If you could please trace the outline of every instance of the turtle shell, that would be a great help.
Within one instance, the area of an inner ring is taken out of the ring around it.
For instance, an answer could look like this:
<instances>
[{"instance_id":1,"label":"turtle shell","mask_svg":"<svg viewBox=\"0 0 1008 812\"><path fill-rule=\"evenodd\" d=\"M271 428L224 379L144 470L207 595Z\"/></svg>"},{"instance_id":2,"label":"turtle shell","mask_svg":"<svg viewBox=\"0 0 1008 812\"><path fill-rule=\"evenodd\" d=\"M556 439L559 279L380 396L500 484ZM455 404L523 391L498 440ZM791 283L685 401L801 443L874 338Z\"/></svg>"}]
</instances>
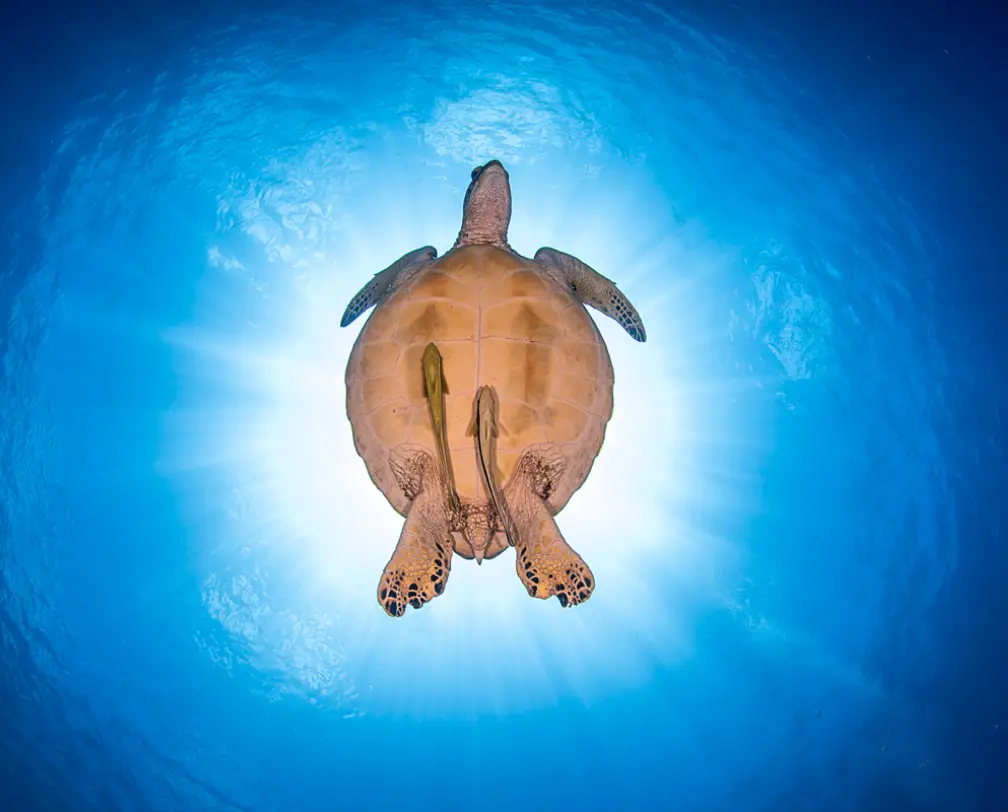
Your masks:
<instances>
[{"instance_id":1,"label":"turtle shell","mask_svg":"<svg viewBox=\"0 0 1008 812\"><path fill-rule=\"evenodd\" d=\"M613 405L613 367L601 334L582 303L532 261L493 246L472 245L450 251L375 308L353 346L346 371L346 405L356 448L375 484L399 513L406 516L410 501L400 488L389 465L390 451L403 444L425 448L436 460L437 454L424 385L421 359L428 342L435 342L442 356L446 383L446 426L457 491L464 503L482 505L488 500L477 466L476 440L468 431L473 418L476 393L483 384L494 386L500 403L496 458L501 487L505 486L524 450L548 443L565 457L566 467L546 501L552 513L558 512L585 480L600 449Z\"/></svg>"}]
</instances>

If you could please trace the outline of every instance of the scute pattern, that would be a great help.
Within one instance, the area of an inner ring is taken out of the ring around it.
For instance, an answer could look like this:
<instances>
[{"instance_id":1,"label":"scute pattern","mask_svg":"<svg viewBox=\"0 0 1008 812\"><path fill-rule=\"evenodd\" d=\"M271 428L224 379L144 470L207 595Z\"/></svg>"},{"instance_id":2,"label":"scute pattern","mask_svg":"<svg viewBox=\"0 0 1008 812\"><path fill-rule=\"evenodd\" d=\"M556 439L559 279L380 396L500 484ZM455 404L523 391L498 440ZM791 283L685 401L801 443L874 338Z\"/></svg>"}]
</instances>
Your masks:
<instances>
[{"instance_id":1,"label":"scute pattern","mask_svg":"<svg viewBox=\"0 0 1008 812\"><path fill-rule=\"evenodd\" d=\"M405 516L410 502L389 469L389 453L404 442L436 453L424 394L420 360L426 343L435 340L442 355L447 384L446 407L449 445L453 453L457 489L464 502L481 504L485 501L475 462L473 438L466 435L478 386L494 385L500 400L497 464L506 484L525 449L542 444L555 444L565 460L564 472L547 499L547 509L555 514L584 481L601 446L612 407L613 372L608 353L591 316L572 294L526 259L492 246L469 246L448 253L395 292L372 313L353 348L346 372L347 404L357 449L375 482L398 512Z\"/></svg>"}]
</instances>

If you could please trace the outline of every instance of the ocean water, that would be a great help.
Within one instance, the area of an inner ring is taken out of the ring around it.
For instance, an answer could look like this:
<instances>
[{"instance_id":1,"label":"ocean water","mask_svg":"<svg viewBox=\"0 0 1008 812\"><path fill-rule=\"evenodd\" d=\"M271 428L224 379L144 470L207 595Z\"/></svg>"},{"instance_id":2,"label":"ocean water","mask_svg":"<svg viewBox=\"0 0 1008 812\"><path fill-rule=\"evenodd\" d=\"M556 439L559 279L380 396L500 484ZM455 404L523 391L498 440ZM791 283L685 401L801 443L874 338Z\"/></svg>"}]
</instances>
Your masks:
<instances>
[{"instance_id":1,"label":"ocean water","mask_svg":"<svg viewBox=\"0 0 1008 812\"><path fill-rule=\"evenodd\" d=\"M434 3L38 7L9 14L5 26L0 238L0 811L379 810L387 809L972 810L1007 809L1008 669L1001 623L1005 614L1003 285L994 235L1003 217L1004 67L993 63L995 22L931 9L911 18L823 6L820 15L779 4ZM374 273L416 246L452 247L470 168L496 157L510 170L514 199L510 244L529 257L543 244L575 254L617 281L643 315L649 341L639 345L599 315L616 372L615 411L593 472L557 521L597 577L594 597L576 609L527 598L509 552L481 566L456 558L444 596L396 621L383 614L374 592L402 525L355 454L343 403L345 361L364 320L338 328L345 303Z\"/></svg>"}]
</instances>

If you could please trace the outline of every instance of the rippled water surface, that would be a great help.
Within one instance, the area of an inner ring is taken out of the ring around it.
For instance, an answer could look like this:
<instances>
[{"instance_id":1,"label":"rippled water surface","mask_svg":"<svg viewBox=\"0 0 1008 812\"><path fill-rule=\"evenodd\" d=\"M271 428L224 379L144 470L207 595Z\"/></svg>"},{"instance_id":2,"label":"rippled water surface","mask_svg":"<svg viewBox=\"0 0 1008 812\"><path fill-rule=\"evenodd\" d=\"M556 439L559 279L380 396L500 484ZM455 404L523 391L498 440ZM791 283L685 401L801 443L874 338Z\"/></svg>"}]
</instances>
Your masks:
<instances>
[{"instance_id":1,"label":"rippled water surface","mask_svg":"<svg viewBox=\"0 0 1008 812\"><path fill-rule=\"evenodd\" d=\"M861 809L872 786L888 781L906 801L964 797L936 767L935 721L900 688L905 674L926 681L939 659L926 620L957 567L960 542L947 460L949 352L936 321L935 239L911 205L843 133L797 67L718 35L695 18L641 5L486 6L429 3L323 13L249 12L163 28L155 46L95 38L93 75L76 76L81 98L63 99L40 177L27 171L2 213L6 273L0 404L3 491L0 602L4 657L0 751L19 754L14 809L80 810L490 808ZM591 601L571 611L526 597L509 553L480 567L457 558L444 596L394 622L375 603L375 587L402 525L355 455L344 407L344 363L362 322L340 330L342 308L369 277L405 252L426 244L451 248L471 167L494 156L509 168L515 198L510 243L528 257L544 244L575 254L616 280L641 311L650 338L642 346L599 317L616 371L615 412L593 474L557 520L599 583Z\"/></svg>"}]
</instances>

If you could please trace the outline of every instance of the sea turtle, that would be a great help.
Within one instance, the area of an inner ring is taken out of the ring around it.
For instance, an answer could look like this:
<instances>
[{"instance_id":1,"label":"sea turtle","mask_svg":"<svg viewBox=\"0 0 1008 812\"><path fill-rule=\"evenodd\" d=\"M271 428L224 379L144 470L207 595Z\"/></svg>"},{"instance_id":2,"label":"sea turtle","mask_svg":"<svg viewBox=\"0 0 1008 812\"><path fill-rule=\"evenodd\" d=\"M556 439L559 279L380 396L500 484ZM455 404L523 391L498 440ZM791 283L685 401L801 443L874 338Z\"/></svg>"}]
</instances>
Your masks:
<instances>
[{"instance_id":1,"label":"sea turtle","mask_svg":"<svg viewBox=\"0 0 1008 812\"><path fill-rule=\"evenodd\" d=\"M431 245L411 251L374 276L350 301L340 323L344 327L375 305L350 354L346 371L346 406L356 448L372 479L406 523L378 585L378 601L390 616L401 617L408 605L417 608L444 591L453 553L482 562L514 545L517 572L531 597L555 596L565 608L586 601L594 587L594 577L580 556L565 542L553 518L586 479L601 445L612 410L613 370L604 340L584 306L589 305L619 322L635 340L645 342L645 330L637 311L614 283L574 257L544 246L529 261L506 242L511 212L510 177L499 160L474 168L464 200L462 226L453 248L441 258Z\"/></svg>"}]
</instances>

